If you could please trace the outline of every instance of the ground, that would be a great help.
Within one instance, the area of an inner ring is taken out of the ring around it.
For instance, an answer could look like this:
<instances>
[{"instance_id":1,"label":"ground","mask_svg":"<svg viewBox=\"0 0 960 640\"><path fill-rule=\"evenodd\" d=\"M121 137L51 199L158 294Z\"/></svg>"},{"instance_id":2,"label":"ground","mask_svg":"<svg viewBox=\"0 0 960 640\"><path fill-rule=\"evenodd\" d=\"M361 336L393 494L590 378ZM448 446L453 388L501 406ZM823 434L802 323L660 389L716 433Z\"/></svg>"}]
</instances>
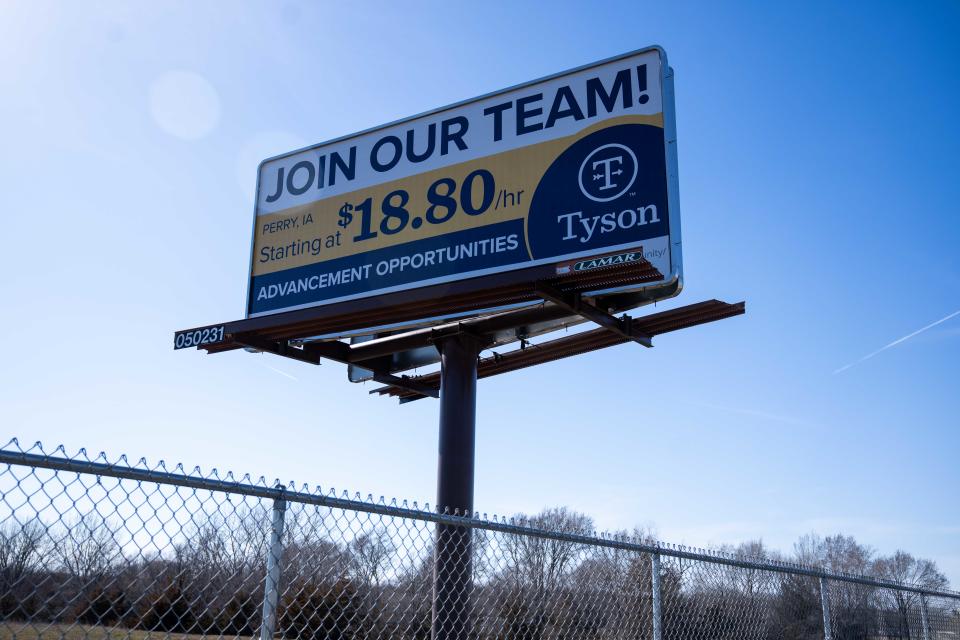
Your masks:
<instances>
[{"instance_id":1,"label":"ground","mask_svg":"<svg viewBox=\"0 0 960 640\"><path fill-rule=\"evenodd\" d=\"M155 640L176 638L186 640L199 640L203 638L215 638L219 636L210 636L179 634L168 634L161 632L152 632L114 627L79 625L53 625L14 623L0 623L0 640Z\"/></svg>"}]
</instances>

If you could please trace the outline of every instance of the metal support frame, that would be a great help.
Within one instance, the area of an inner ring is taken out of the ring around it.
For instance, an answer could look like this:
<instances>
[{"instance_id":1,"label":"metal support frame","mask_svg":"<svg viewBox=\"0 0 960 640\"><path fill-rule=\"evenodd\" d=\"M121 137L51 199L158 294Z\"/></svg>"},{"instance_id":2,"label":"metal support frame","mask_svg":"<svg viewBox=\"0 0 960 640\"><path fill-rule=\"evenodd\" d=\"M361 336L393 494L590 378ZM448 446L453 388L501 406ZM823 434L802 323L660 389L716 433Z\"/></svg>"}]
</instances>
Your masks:
<instances>
[{"instance_id":1,"label":"metal support frame","mask_svg":"<svg viewBox=\"0 0 960 640\"><path fill-rule=\"evenodd\" d=\"M349 346L338 341L322 342L299 345L291 345L288 340L272 341L250 336L236 337L237 342L247 347L319 366L322 357L344 364L350 364L354 362L351 356L351 350ZM382 370L380 366L386 358L381 356L375 361L363 365L374 370L374 381L405 389L423 396L436 398L440 395L437 390L413 380L407 376L397 376Z\"/></svg>"},{"instance_id":2,"label":"metal support frame","mask_svg":"<svg viewBox=\"0 0 960 640\"><path fill-rule=\"evenodd\" d=\"M407 376L397 376L392 374L380 373L374 373L373 380L379 383L389 385L414 392L427 397L440 398L440 391L432 386L421 383ZM375 390L370 392L372 394L376 392Z\"/></svg>"},{"instance_id":3,"label":"metal support frame","mask_svg":"<svg viewBox=\"0 0 960 640\"><path fill-rule=\"evenodd\" d=\"M921 619L922 627L923 640L930 640L930 632L927 601L926 594L920 594Z\"/></svg>"},{"instance_id":4,"label":"metal support frame","mask_svg":"<svg viewBox=\"0 0 960 640\"><path fill-rule=\"evenodd\" d=\"M659 552L651 555L651 580L652 602L652 619L653 635L652 640L662 640L662 629L661 576L661 560Z\"/></svg>"},{"instance_id":5,"label":"metal support frame","mask_svg":"<svg viewBox=\"0 0 960 640\"><path fill-rule=\"evenodd\" d=\"M232 344L318 366L325 359L343 364L360 366L373 372L373 379L405 393L400 398L401 403L425 397L439 397L439 375L409 376L395 374L395 354L441 344L444 340L467 334L484 340L486 346L501 344L507 332L524 344L527 328L533 326L542 329L567 318L579 317L599 324L597 329L538 344L538 358L522 358L512 351L503 357L503 366L481 366L479 378L629 341L652 347L652 336L745 313L744 303L729 304L713 300L635 318L626 315L617 318L584 299L580 293L562 291L550 283L540 282L537 289L544 302L538 307L465 320L431 328L418 329L355 344L347 344L338 340L317 340L289 339L245 333L231 334ZM371 393L382 393L383 389L376 389ZM499 353L494 359L501 360Z\"/></svg>"},{"instance_id":6,"label":"metal support frame","mask_svg":"<svg viewBox=\"0 0 960 640\"><path fill-rule=\"evenodd\" d=\"M831 616L830 611L830 598L829 583L824 577L820 577L819 582L820 586L824 634L824 640L832 640Z\"/></svg>"},{"instance_id":7,"label":"metal support frame","mask_svg":"<svg viewBox=\"0 0 960 640\"><path fill-rule=\"evenodd\" d=\"M583 300L580 292L565 293L545 283L538 283L535 288L537 294L546 300L564 308L613 332L649 348L653 346L651 337L634 331L632 318L625 313L620 319Z\"/></svg>"},{"instance_id":8,"label":"metal support frame","mask_svg":"<svg viewBox=\"0 0 960 640\"><path fill-rule=\"evenodd\" d=\"M495 352L492 357L481 359L478 368L479 379L528 367L625 343L633 339L603 327L593 329L538 343L532 348L521 348L501 354ZM745 310L744 303L731 304L712 300L634 319L631 324L631 336L654 336L743 314ZM388 386L375 389L370 393L394 396L402 403L423 399L424 394L409 390L409 382L419 383L435 390L440 386L440 372L434 372L407 379L406 386ZM465 322L460 331L483 336L495 343L496 335L469 330ZM513 329L522 337L523 327ZM352 349L371 344L367 342L351 347ZM559 305L549 304L547 308L560 309ZM438 336L434 344L441 342L443 337Z\"/></svg>"},{"instance_id":9,"label":"metal support frame","mask_svg":"<svg viewBox=\"0 0 960 640\"><path fill-rule=\"evenodd\" d=\"M286 507L286 501L278 498L273 500L270 546L267 562L262 613L262 622L260 634L260 640L273 640L276 631L277 619L277 610L283 546L284 523Z\"/></svg>"},{"instance_id":10,"label":"metal support frame","mask_svg":"<svg viewBox=\"0 0 960 640\"><path fill-rule=\"evenodd\" d=\"M438 345L441 355L441 368L437 511L473 517L477 365L482 342L467 333L443 339ZM439 523L436 527L436 537L432 618L432 640L466 640L470 635L470 600L472 589L472 528Z\"/></svg>"}]
</instances>

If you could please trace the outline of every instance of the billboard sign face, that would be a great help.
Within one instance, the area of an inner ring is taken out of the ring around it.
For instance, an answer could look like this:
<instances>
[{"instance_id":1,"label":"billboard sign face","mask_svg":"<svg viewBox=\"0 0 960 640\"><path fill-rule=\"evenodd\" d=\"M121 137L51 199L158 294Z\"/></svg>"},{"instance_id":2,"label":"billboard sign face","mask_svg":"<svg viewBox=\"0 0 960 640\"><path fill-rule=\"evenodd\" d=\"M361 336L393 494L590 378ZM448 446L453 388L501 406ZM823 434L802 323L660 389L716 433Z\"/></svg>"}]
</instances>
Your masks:
<instances>
[{"instance_id":1,"label":"billboard sign face","mask_svg":"<svg viewBox=\"0 0 960 640\"><path fill-rule=\"evenodd\" d=\"M259 169L247 311L251 317L369 297L554 264L559 274L596 265L610 267L644 257L663 274L663 281L643 284L655 300L658 286L673 295L679 289L681 273L672 78L663 50L653 47L264 161Z\"/></svg>"}]
</instances>

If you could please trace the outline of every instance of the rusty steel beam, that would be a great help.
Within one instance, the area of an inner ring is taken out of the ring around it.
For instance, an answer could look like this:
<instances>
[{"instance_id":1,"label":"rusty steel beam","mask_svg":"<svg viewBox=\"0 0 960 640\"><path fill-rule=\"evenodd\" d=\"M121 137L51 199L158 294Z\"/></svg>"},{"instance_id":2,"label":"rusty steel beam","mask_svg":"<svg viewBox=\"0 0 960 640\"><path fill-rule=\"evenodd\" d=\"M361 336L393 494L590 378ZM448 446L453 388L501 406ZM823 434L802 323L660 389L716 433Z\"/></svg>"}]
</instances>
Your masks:
<instances>
[{"instance_id":1,"label":"rusty steel beam","mask_svg":"<svg viewBox=\"0 0 960 640\"><path fill-rule=\"evenodd\" d=\"M485 378L625 343L631 339L621 334L613 332L605 328L599 328L520 349L482 359L478 367L477 378ZM715 300L711 300L634 319L631 330L639 334L653 336L745 314L745 302L731 304ZM423 395L391 385L372 390L370 392L399 398L402 402L422 398ZM431 373L411 379L432 389L439 387L439 373Z\"/></svg>"}]
</instances>

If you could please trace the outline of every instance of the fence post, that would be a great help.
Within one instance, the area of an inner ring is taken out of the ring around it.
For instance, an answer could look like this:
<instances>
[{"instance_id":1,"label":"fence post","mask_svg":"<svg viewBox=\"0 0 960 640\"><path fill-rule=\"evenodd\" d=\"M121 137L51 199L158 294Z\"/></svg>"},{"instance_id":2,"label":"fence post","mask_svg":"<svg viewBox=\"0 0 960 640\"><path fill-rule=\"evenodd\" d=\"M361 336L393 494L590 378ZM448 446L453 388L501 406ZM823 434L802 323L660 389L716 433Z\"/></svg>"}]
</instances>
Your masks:
<instances>
[{"instance_id":1,"label":"fence post","mask_svg":"<svg viewBox=\"0 0 960 640\"><path fill-rule=\"evenodd\" d=\"M930 640L930 634L927 602L926 595L921 592L920 596L921 616L923 640Z\"/></svg>"},{"instance_id":2,"label":"fence post","mask_svg":"<svg viewBox=\"0 0 960 640\"><path fill-rule=\"evenodd\" d=\"M277 621L277 608L281 567L281 556L283 548L284 518L287 503L281 499L275 499L273 503L270 545L268 554L263 604L262 609L262 622L260 634L260 640L273 640L275 633Z\"/></svg>"},{"instance_id":3,"label":"fence post","mask_svg":"<svg viewBox=\"0 0 960 640\"><path fill-rule=\"evenodd\" d=\"M652 571L651 569L652 606L653 640L662 640L662 616L661 593L661 565L659 553L653 553L651 557Z\"/></svg>"},{"instance_id":4,"label":"fence post","mask_svg":"<svg viewBox=\"0 0 960 640\"><path fill-rule=\"evenodd\" d=\"M820 587L823 618L824 640L832 640L831 620L829 596L829 583L825 578L821 577L820 580Z\"/></svg>"}]
</instances>

